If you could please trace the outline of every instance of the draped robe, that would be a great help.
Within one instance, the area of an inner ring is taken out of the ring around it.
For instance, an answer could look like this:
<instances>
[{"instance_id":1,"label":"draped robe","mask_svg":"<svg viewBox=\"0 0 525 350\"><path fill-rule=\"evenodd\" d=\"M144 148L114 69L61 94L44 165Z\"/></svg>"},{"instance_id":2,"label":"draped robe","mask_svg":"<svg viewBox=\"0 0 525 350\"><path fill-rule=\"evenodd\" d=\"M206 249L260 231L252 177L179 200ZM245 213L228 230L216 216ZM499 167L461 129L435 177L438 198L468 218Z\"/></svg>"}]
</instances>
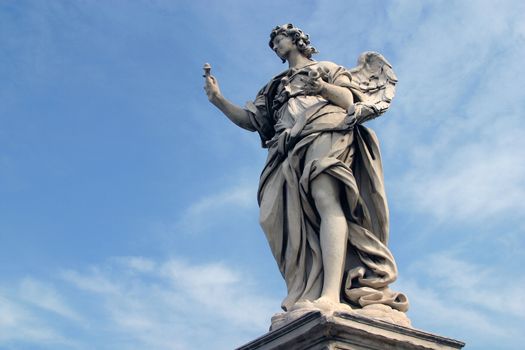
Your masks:
<instances>
[{"instance_id":1,"label":"draped robe","mask_svg":"<svg viewBox=\"0 0 525 350\"><path fill-rule=\"evenodd\" d=\"M331 62L313 62L308 67L288 70L274 77L257 95L256 99L246 105L254 129L258 131L264 147L268 149L268 155L260 180L258 195L260 210L260 222L280 271L286 283L288 294L282 303L282 308L289 311L297 302L308 300L312 301L320 297L323 283L323 266L320 239L320 217L311 193L311 182L322 173L327 174L337 179L340 186L340 199L348 227L348 236L341 292L341 301L355 308L364 307L371 304L384 304L401 311L406 311L408 304L406 297L389 289L388 285L396 280L397 272L395 261L387 246L389 226L389 216L386 199L378 141L373 131L361 125L362 120L320 96L306 96L302 91L304 84L301 79L312 69L322 68L325 72L323 79L329 83L352 90L350 71Z\"/></svg>"}]
</instances>

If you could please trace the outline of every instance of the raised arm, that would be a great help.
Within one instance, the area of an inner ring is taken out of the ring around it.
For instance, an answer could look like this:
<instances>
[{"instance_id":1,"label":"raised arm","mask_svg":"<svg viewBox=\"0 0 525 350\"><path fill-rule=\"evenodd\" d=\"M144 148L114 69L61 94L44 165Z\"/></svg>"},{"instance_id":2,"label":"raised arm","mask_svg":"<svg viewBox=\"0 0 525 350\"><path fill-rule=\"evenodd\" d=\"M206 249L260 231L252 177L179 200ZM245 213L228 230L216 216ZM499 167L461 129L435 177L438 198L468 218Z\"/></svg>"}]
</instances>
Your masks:
<instances>
[{"instance_id":1,"label":"raised arm","mask_svg":"<svg viewBox=\"0 0 525 350\"><path fill-rule=\"evenodd\" d=\"M251 131L255 131L250 119L250 116L248 111L232 103L221 94L218 82L216 78L210 74L209 68L205 69L205 84L204 88L210 102L214 105L236 125L244 129Z\"/></svg>"}]
</instances>

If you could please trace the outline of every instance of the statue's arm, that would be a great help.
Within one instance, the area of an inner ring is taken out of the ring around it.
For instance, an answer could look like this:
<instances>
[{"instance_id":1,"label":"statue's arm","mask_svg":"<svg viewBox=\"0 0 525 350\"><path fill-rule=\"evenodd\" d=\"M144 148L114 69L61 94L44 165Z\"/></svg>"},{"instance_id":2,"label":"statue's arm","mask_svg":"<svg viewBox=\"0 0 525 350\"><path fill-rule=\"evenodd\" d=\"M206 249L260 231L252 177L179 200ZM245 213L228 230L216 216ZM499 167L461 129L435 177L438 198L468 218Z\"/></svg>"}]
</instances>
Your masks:
<instances>
[{"instance_id":1,"label":"statue's arm","mask_svg":"<svg viewBox=\"0 0 525 350\"><path fill-rule=\"evenodd\" d=\"M321 87L319 93L322 97L336 105L341 107L345 109L345 110L349 110L354 103L353 95L351 91L347 88L328 83L321 80Z\"/></svg>"},{"instance_id":2,"label":"statue's arm","mask_svg":"<svg viewBox=\"0 0 525 350\"><path fill-rule=\"evenodd\" d=\"M250 112L232 103L221 94L217 79L211 75L207 74L205 76L205 86L204 88L210 102L214 105L235 124L240 127L247 130L252 131L256 130L253 125L250 118Z\"/></svg>"}]
</instances>

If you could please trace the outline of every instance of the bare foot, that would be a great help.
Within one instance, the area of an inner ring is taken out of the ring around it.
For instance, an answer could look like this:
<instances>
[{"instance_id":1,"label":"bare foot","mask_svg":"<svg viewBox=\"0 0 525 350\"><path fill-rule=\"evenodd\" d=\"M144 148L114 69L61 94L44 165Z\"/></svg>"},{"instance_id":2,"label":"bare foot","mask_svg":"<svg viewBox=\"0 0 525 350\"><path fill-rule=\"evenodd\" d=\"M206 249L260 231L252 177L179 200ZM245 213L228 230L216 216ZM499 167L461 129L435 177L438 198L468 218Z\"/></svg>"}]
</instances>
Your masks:
<instances>
[{"instance_id":1,"label":"bare foot","mask_svg":"<svg viewBox=\"0 0 525 350\"><path fill-rule=\"evenodd\" d=\"M405 313L394 309L387 305L379 304L372 304L364 307L355 311L357 314L378 320L380 320L395 324L402 326L412 328L410 320Z\"/></svg>"},{"instance_id":2,"label":"bare foot","mask_svg":"<svg viewBox=\"0 0 525 350\"><path fill-rule=\"evenodd\" d=\"M352 308L348 305L340 302L338 298L334 299L326 296L321 296L320 298L316 299L313 303L314 306L322 311L329 312L337 311L350 312L352 311Z\"/></svg>"},{"instance_id":3,"label":"bare foot","mask_svg":"<svg viewBox=\"0 0 525 350\"><path fill-rule=\"evenodd\" d=\"M326 296L321 296L320 298L316 299L313 303L315 307L323 311L330 311L334 310L336 305L339 304L339 300L334 299Z\"/></svg>"},{"instance_id":4,"label":"bare foot","mask_svg":"<svg viewBox=\"0 0 525 350\"><path fill-rule=\"evenodd\" d=\"M312 302L308 300L301 300L297 302L296 302L289 311L293 311L303 309L310 309L314 308L314 306Z\"/></svg>"}]
</instances>

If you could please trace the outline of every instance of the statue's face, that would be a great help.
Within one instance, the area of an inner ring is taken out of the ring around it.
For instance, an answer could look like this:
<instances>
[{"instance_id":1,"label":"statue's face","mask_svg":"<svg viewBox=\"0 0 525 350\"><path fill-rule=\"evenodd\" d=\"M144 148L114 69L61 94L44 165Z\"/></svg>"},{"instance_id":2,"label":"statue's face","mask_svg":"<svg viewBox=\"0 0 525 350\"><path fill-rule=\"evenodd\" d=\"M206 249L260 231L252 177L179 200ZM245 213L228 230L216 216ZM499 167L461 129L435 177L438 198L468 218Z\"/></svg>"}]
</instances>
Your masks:
<instances>
[{"instance_id":1,"label":"statue's face","mask_svg":"<svg viewBox=\"0 0 525 350\"><path fill-rule=\"evenodd\" d=\"M281 34L279 34L274 38L272 43L273 45L273 49L280 58L286 60L289 56L292 51L294 50L298 51L296 46L293 42L291 38L285 35Z\"/></svg>"}]
</instances>

